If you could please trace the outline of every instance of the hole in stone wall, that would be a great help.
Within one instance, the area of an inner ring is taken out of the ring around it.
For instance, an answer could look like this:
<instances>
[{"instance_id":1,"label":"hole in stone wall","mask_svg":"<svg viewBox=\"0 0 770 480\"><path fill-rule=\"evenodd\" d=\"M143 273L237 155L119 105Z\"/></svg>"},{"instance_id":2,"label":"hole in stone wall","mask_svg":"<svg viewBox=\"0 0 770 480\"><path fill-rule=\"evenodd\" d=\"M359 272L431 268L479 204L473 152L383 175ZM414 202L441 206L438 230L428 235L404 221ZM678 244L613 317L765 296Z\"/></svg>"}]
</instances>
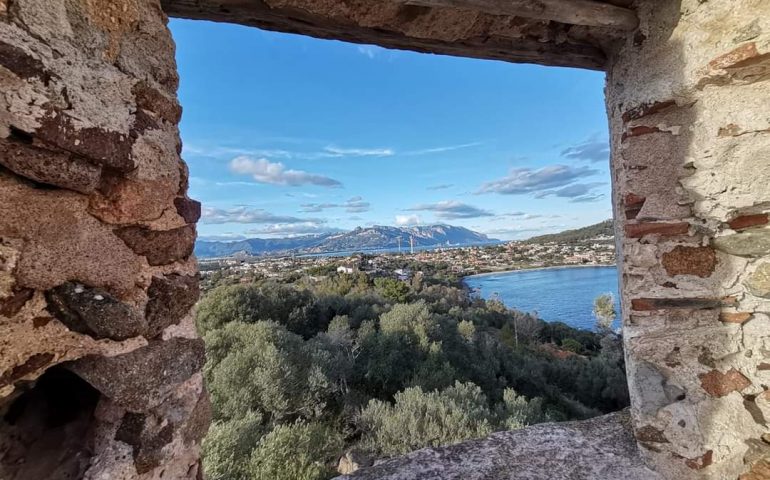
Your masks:
<instances>
[{"instance_id":1,"label":"hole in stone wall","mask_svg":"<svg viewBox=\"0 0 770 480\"><path fill-rule=\"evenodd\" d=\"M296 446L292 457L304 456L329 469L321 479L404 451L455 442L544 421L580 419L619 410L629 405L620 336L617 331L617 278L610 199L609 151L600 75L568 71L552 76L536 69L468 59L445 58L219 26L173 21L181 79L183 157L189 165L189 196L203 202L197 247L204 294L198 309L198 327L210 343L206 377L212 392L215 423L204 446L205 467L213 477L225 468L251 468L252 459L274 455L272 441L283 435L316 435L331 442L313 451ZM443 402L457 392L479 391L474 404L488 417L489 431L476 432L421 413L411 426L397 417L409 408L404 395L418 395L421 402ZM263 352L286 349L278 338L290 338L299 353L328 340L335 365L319 373L328 389L309 394L317 382L304 372L326 368L306 353L283 355L279 368L290 382L275 389L259 379ZM435 439L416 433L395 434L392 442L381 425L403 425L404 432L459 429L457 436ZM524 420L491 414L509 408L513 396L531 409ZM239 340L221 351L213 338L226 330ZM259 461L254 477L275 478L272 462ZM629 216L639 214L646 199L640 195L628 197ZM263 401L267 390L286 400L288 408ZM366 410L378 419L360 421L351 412ZM516 72L527 68L538 79L524 81ZM551 266L587 266L595 268L541 270ZM234 373L231 363L236 356L245 373ZM388 406L388 413L374 413L376 401ZM229 446L237 436L243 449L234 453ZM232 409L224 404L236 398L245 400ZM498 275L478 277L473 274L492 271ZM533 272L502 272L538 268Z\"/></svg>"},{"instance_id":2,"label":"hole in stone wall","mask_svg":"<svg viewBox=\"0 0 770 480\"><path fill-rule=\"evenodd\" d=\"M72 372L60 367L53 367L47 371L29 388L0 409L0 478L7 480L31 480L35 479L60 480L81 478L91 457L89 433L99 396L99 392Z\"/></svg>"}]
</instances>

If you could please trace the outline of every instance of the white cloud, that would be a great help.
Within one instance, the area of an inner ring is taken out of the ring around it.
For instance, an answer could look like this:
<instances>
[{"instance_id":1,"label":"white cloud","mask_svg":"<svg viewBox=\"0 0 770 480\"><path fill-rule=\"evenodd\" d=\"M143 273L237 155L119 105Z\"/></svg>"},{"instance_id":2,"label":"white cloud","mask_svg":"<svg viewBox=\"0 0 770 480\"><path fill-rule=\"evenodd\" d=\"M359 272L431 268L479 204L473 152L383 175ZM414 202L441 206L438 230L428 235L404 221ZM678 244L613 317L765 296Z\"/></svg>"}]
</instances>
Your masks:
<instances>
[{"instance_id":1,"label":"white cloud","mask_svg":"<svg viewBox=\"0 0 770 480\"><path fill-rule=\"evenodd\" d=\"M422 223L419 216L415 214L411 215L395 215L395 221L396 225L401 226L405 226L418 225Z\"/></svg>"},{"instance_id":2,"label":"white cloud","mask_svg":"<svg viewBox=\"0 0 770 480\"><path fill-rule=\"evenodd\" d=\"M248 230L246 233L252 235L288 236L287 237L302 235L318 234L339 232L343 231L337 228L329 227L324 224L310 221L312 222L292 223L281 223L266 225L263 227Z\"/></svg>"},{"instance_id":3,"label":"white cloud","mask_svg":"<svg viewBox=\"0 0 770 480\"><path fill-rule=\"evenodd\" d=\"M254 209L244 206L241 206L229 209L225 209L206 207L202 207L201 223L214 224L234 223L247 224L278 223L296 223L309 222L322 223L323 221L319 219L306 219L289 216L275 215L262 209Z\"/></svg>"},{"instance_id":4,"label":"white cloud","mask_svg":"<svg viewBox=\"0 0 770 480\"><path fill-rule=\"evenodd\" d=\"M342 203L309 203L300 205L302 212L309 213L314 213L321 212L327 209L344 208L347 213L360 213L369 211L370 207L370 203L365 201L361 196L355 196Z\"/></svg>"},{"instance_id":5,"label":"white cloud","mask_svg":"<svg viewBox=\"0 0 770 480\"><path fill-rule=\"evenodd\" d=\"M519 168L511 169L508 175L496 180L484 183L476 193L522 194L560 187L570 184L580 178L596 174L598 171L585 166L581 167L573 167L565 165L552 165L535 170L528 168Z\"/></svg>"},{"instance_id":6,"label":"white cloud","mask_svg":"<svg viewBox=\"0 0 770 480\"><path fill-rule=\"evenodd\" d=\"M406 210L411 211L429 211L435 213L438 218L448 220L473 218L494 216L491 212L469 205L456 201L442 201L434 204L418 204Z\"/></svg>"},{"instance_id":7,"label":"white cloud","mask_svg":"<svg viewBox=\"0 0 770 480\"><path fill-rule=\"evenodd\" d=\"M607 139L600 139L598 135L593 135L583 142L568 147L560 153L565 158L595 162L608 162L610 154L609 147L609 143Z\"/></svg>"},{"instance_id":8,"label":"white cloud","mask_svg":"<svg viewBox=\"0 0 770 480\"><path fill-rule=\"evenodd\" d=\"M230 168L233 172L238 174L249 175L257 182L267 184L291 186L297 186L310 184L327 187L339 187L343 185L338 181L329 177L298 170L287 169L282 163L273 163L264 158L256 159L246 156L240 156L233 159L230 163Z\"/></svg>"}]
</instances>

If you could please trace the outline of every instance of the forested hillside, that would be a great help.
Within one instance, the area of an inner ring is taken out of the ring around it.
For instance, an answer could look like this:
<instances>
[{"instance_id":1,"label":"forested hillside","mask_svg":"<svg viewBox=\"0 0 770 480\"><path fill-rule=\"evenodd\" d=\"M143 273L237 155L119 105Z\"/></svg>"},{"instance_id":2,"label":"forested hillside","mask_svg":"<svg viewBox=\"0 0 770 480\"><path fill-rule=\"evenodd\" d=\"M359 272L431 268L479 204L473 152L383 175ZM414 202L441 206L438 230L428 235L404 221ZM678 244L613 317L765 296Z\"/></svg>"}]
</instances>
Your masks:
<instances>
[{"instance_id":1,"label":"forested hillside","mask_svg":"<svg viewBox=\"0 0 770 480\"><path fill-rule=\"evenodd\" d=\"M603 237L613 237L614 233L612 220L607 220L596 224L572 230L567 230L557 233L538 236L530 238L525 242L532 243L547 243L551 242L560 243L575 243Z\"/></svg>"},{"instance_id":2,"label":"forested hillside","mask_svg":"<svg viewBox=\"0 0 770 480\"><path fill-rule=\"evenodd\" d=\"M416 275L407 282L388 277L372 278L363 274L343 275L318 271L317 276L220 286L209 291L198 307L197 322L207 344L206 378L213 406L214 422L204 444L206 476L211 480L252 479L319 480L333 477L339 457L349 452L362 464L423 447L449 444L538 422L584 418L623 408L629 403L619 337L577 330L562 324L546 324L533 316L505 308L501 303L472 298L455 277L440 269L427 275Z\"/></svg>"}]
</instances>

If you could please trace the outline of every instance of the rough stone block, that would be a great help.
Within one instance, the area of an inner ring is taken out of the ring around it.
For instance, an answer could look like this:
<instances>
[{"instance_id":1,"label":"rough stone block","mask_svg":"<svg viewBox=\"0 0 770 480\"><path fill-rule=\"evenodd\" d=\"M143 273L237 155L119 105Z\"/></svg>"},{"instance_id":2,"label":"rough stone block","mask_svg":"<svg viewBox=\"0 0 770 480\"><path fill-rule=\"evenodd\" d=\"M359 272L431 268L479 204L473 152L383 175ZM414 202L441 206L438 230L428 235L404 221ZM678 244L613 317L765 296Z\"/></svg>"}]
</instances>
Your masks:
<instances>
[{"instance_id":1,"label":"rough stone block","mask_svg":"<svg viewBox=\"0 0 770 480\"><path fill-rule=\"evenodd\" d=\"M137 107L152 112L165 121L176 125L181 120L182 109L178 102L168 97L150 85L145 81L141 81L134 85L132 92L135 96Z\"/></svg>"},{"instance_id":2,"label":"rough stone block","mask_svg":"<svg viewBox=\"0 0 770 480\"><path fill-rule=\"evenodd\" d=\"M716 397L723 397L734 391L739 392L749 387L751 383L748 378L737 370L733 368L724 373L717 370L713 370L705 374L699 375L701 386L709 395Z\"/></svg>"},{"instance_id":3,"label":"rough stone block","mask_svg":"<svg viewBox=\"0 0 770 480\"><path fill-rule=\"evenodd\" d=\"M145 314L149 326L146 336L152 338L160 334L166 327L178 323L190 310L198 299L200 293L198 277L173 274L160 277L153 277L148 293L149 300L146 307Z\"/></svg>"},{"instance_id":4,"label":"rough stone block","mask_svg":"<svg viewBox=\"0 0 770 480\"><path fill-rule=\"evenodd\" d=\"M752 295L764 298L770 298L770 263L762 263L757 268L745 282L745 284L749 291Z\"/></svg>"},{"instance_id":5,"label":"rough stone block","mask_svg":"<svg viewBox=\"0 0 770 480\"><path fill-rule=\"evenodd\" d=\"M195 223L201 218L201 203L195 200L190 199L186 197L176 197L174 202L177 212L189 225Z\"/></svg>"},{"instance_id":6,"label":"rough stone block","mask_svg":"<svg viewBox=\"0 0 770 480\"><path fill-rule=\"evenodd\" d=\"M730 235L714 238L714 246L718 249L733 255L751 257L758 257L770 255L770 228L761 228Z\"/></svg>"},{"instance_id":7,"label":"rough stone block","mask_svg":"<svg viewBox=\"0 0 770 480\"><path fill-rule=\"evenodd\" d=\"M33 181L68 189L87 194L92 192L98 188L102 171L101 167L79 157L66 152L58 152L35 146L13 141L0 139L0 164L17 174Z\"/></svg>"},{"instance_id":8,"label":"rough stone block","mask_svg":"<svg viewBox=\"0 0 770 480\"><path fill-rule=\"evenodd\" d=\"M164 457L161 449L172 441L174 430L170 423L160 428L153 428L145 414L128 412L124 417L115 435L115 439L131 445L135 468L138 474L144 474L159 466Z\"/></svg>"},{"instance_id":9,"label":"rough stone block","mask_svg":"<svg viewBox=\"0 0 770 480\"><path fill-rule=\"evenodd\" d=\"M97 339L109 338L115 340L123 340L143 334L147 331L147 323L142 315L132 307L120 301L102 289L89 287L72 282L68 282L46 292L46 298L48 302L48 311L72 331L89 335Z\"/></svg>"},{"instance_id":10,"label":"rough stone block","mask_svg":"<svg viewBox=\"0 0 770 480\"><path fill-rule=\"evenodd\" d=\"M54 355L50 353L37 353L32 355L23 362L9 370L0 374L0 388L7 386L28 375L44 368L54 360Z\"/></svg>"},{"instance_id":11,"label":"rough stone block","mask_svg":"<svg viewBox=\"0 0 770 480\"><path fill-rule=\"evenodd\" d=\"M8 298L4 299L0 299L0 317L12 317L16 315L32 297L35 290L23 288L16 291Z\"/></svg>"},{"instance_id":12,"label":"rough stone block","mask_svg":"<svg viewBox=\"0 0 770 480\"><path fill-rule=\"evenodd\" d=\"M704 278L708 277L714 272L717 262L716 252L710 247L689 247L680 245L662 255L662 263L667 273L672 276L679 275L693 275Z\"/></svg>"},{"instance_id":13,"label":"rough stone block","mask_svg":"<svg viewBox=\"0 0 770 480\"><path fill-rule=\"evenodd\" d=\"M193 224L175 229L163 231L157 231L142 227L127 227L116 230L116 234L137 254L146 256L150 265L164 265L188 258L193 253L195 238L195 229Z\"/></svg>"},{"instance_id":14,"label":"rough stone block","mask_svg":"<svg viewBox=\"0 0 770 480\"><path fill-rule=\"evenodd\" d=\"M165 341L153 341L148 345L125 354L112 357L90 356L70 363L68 367L113 401L130 411L142 413L159 404L174 387L189 378L203 367L204 359L204 348L203 341L199 339L173 338Z\"/></svg>"}]
</instances>

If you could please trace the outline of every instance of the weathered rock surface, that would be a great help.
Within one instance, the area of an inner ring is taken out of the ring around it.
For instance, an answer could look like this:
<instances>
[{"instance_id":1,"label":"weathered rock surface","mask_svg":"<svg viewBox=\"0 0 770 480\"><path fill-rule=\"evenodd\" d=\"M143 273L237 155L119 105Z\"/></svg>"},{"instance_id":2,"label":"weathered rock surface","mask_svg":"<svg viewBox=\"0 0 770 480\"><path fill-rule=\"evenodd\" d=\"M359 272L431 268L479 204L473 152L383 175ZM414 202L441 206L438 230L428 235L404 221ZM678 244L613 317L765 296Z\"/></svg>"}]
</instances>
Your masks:
<instances>
[{"instance_id":1,"label":"weathered rock surface","mask_svg":"<svg viewBox=\"0 0 770 480\"><path fill-rule=\"evenodd\" d=\"M87 381L103 394L128 410L134 412L143 412L161 403L167 393L180 383L188 379L202 368L205 359L203 341L198 339L173 338L166 341L153 341L149 345L115 357L102 357L90 356L76 361L69 365L70 369Z\"/></svg>"},{"instance_id":2,"label":"weathered rock surface","mask_svg":"<svg viewBox=\"0 0 770 480\"><path fill-rule=\"evenodd\" d=\"M741 256L754 256L758 257L768 255L770 255L770 229L764 228L762 229L751 230L735 234L718 237L714 242L717 248L731 254Z\"/></svg>"},{"instance_id":3,"label":"weathered rock surface","mask_svg":"<svg viewBox=\"0 0 770 480\"><path fill-rule=\"evenodd\" d=\"M152 338L160 334L166 327L178 323L190 310L198 299L200 293L198 277L175 274L154 277L148 290L149 301L146 306L145 315L149 327L145 336Z\"/></svg>"},{"instance_id":4,"label":"weathered rock surface","mask_svg":"<svg viewBox=\"0 0 770 480\"><path fill-rule=\"evenodd\" d=\"M97 339L107 338L115 340L123 340L144 334L147 330L147 323L142 315L130 306L118 300L103 289L91 288L72 282L68 282L46 292L49 312L71 330L89 335Z\"/></svg>"},{"instance_id":5,"label":"weathered rock surface","mask_svg":"<svg viewBox=\"0 0 770 480\"><path fill-rule=\"evenodd\" d=\"M424 449L359 470L353 474L335 477L340 480L567 480L623 479L628 480L664 480L645 466L639 454L630 424L628 412L620 412L584 421L538 425L514 431L497 433L485 438L445 447Z\"/></svg>"},{"instance_id":6,"label":"weathered rock surface","mask_svg":"<svg viewBox=\"0 0 770 480\"><path fill-rule=\"evenodd\" d=\"M128 227L120 229L116 233L136 254L146 256L150 265L163 265L185 259L191 255L193 251L195 238L195 229L190 225L171 230L157 231L140 227Z\"/></svg>"},{"instance_id":7,"label":"weathered rock surface","mask_svg":"<svg viewBox=\"0 0 770 480\"><path fill-rule=\"evenodd\" d=\"M751 294L759 297L770 298L770 263L762 263L756 270L746 281L745 283Z\"/></svg>"}]
</instances>

